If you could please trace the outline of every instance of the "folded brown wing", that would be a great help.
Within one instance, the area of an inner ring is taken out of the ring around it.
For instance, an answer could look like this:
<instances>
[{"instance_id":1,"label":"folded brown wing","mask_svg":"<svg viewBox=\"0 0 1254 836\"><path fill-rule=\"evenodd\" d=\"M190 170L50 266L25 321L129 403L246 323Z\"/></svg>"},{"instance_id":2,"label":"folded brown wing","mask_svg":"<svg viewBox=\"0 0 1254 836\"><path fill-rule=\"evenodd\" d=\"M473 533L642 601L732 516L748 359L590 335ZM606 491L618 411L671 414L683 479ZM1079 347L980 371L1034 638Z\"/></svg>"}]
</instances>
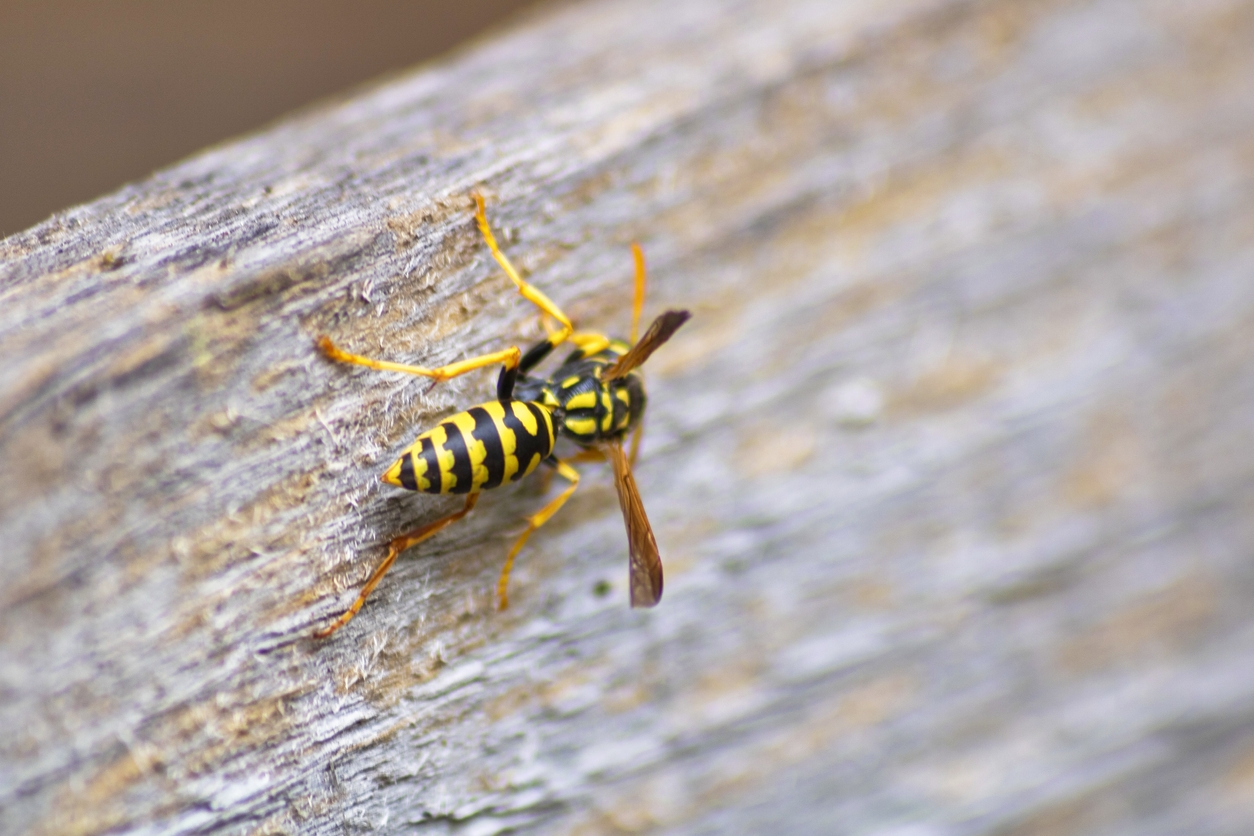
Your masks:
<instances>
[{"instance_id":1,"label":"folded brown wing","mask_svg":"<svg viewBox=\"0 0 1254 836\"><path fill-rule=\"evenodd\" d=\"M602 374L602 380L611 380L625 376L633 369L643 364L654 351L668 340L691 316L688 311L668 310L653 321L643 337Z\"/></svg>"},{"instance_id":2,"label":"folded brown wing","mask_svg":"<svg viewBox=\"0 0 1254 836\"><path fill-rule=\"evenodd\" d=\"M627 456L620 443L612 442L600 446L613 467L616 487L627 531L630 555L629 567L630 601L632 607L651 607L659 603L663 588L663 569L657 546L631 471Z\"/></svg>"}]
</instances>

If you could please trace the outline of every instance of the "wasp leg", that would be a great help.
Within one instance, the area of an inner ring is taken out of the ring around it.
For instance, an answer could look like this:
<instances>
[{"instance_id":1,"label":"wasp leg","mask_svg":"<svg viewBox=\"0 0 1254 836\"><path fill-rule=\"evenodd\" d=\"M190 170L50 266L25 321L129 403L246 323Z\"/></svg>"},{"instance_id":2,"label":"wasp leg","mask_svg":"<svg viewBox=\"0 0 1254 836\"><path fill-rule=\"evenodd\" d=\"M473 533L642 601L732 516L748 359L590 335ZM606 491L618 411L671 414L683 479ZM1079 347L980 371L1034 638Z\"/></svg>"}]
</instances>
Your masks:
<instances>
[{"instance_id":1,"label":"wasp leg","mask_svg":"<svg viewBox=\"0 0 1254 836\"><path fill-rule=\"evenodd\" d=\"M633 242L632 247L635 272L633 311L630 334L630 343L634 346L639 338L639 323L645 299L647 279L646 265L642 248L637 242ZM639 452L643 430L643 423L639 423L633 431L628 458L629 465L634 468Z\"/></svg>"},{"instance_id":2,"label":"wasp leg","mask_svg":"<svg viewBox=\"0 0 1254 836\"><path fill-rule=\"evenodd\" d=\"M598 352L609 346L611 341L608 337L602 334L591 332L573 332L562 340L573 343L581 350L583 356L589 356ZM546 358L557 345L549 338L532 346L523 354L518 367L518 372L525 375Z\"/></svg>"},{"instance_id":3,"label":"wasp leg","mask_svg":"<svg viewBox=\"0 0 1254 836\"><path fill-rule=\"evenodd\" d=\"M500 249L486 217L485 204L482 195L475 193L474 198L476 205L476 218L480 231L494 258L513 282L522 296L533 303L544 313L558 321L561 327L549 335L550 350L566 340L574 330L571 320L542 291L525 281Z\"/></svg>"},{"instance_id":4,"label":"wasp leg","mask_svg":"<svg viewBox=\"0 0 1254 836\"><path fill-rule=\"evenodd\" d=\"M367 598L393 564L400 553L432 536L444 528L467 515L475 507L479 494L475 492L467 495L463 509L427 524L393 539L390 543L387 555L370 576L352 606L328 626L314 632L314 638L326 638L348 623L360 610Z\"/></svg>"},{"instance_id":5,"label":"wasp leg","mask_svg":"<svg viewBox=\"0 0 1254 836\"><path fill-rule=\"evenodd\" d=\"M508 605L507 589L509 576L516 556L528 540L531 534L551 518L565 503L577 488L580 478L578 472L564 461L557 460L555 467L559 475L571 482L565 491L535 514L527 518L528 527L515 543L508 555L498 582L499 609L506 609Z\"/></svg>"},{"instance_id":6,"label":"wasp leg","mask_svg":"<svg viewBox=\"0 0 1254 836\"><path fill-rule=\"evenodd\" d=\"M572 334L568 339L580 349L585 357L598 353L608 347L611 341L608 336L594 332L584 332L580 331Z\"/></svg>"},{"instance_id":7,"label":"wasp leg","mask_svg":"<svg viewBox=\"0 0 1254 836\"><path fill-rule=\"evenodd\" d=\"M602 462L606 461L606 457L604 453L597 449L593 448L587 448L581 450L573 456L565 460L567 463Z\"/></svg>"},{"instance_id":8,"label":"wasp leg","mask_svg":"<svg viewBox=\"0 0 1254 836\"><path fill-rule=\"evenodd\" d=\"M559 326L553 324L552 319L548 314L541 310L540 317L540 321L542 326L548 337L552 337L559 333L561 329Z\"/></svg>"},{"instance_id":9,"label":"wasp leg","mask_svg":"<svg viewBox=\"0 0 1254 836\"><path fill-rule=\"evenodd\" d=\"M643 251L639 243L633 242L632 247L635 272L633 312L630 336L630 342L634 345L638 338L638 327L645 299L646 285L646 266Z\"/></svg>"},{"instance_id":10,"label":"wasp leg","mask_svg":"<svg viewBox=\"0 0 1254 836\"><path fill-rule=\"evenodd\" d=\"M639 244L633 243L632 248L636 267L635 276L635 289L630 343L634 345L637 340L639 322L644 302L646 278L644 256ZM580 348L584 356L590 356L607 348L612 343L608 336L595 332L575 331L565 338ZM546 318L544 323L551 339L556 332L550 328Z\"/></svg>"},{"instance_id":11,"label":"wasp leg","mask_svg":"<svg viewBox=\"0 0 1254 836\"><path fill-rule=\"evenodd\" d=\"M564 460L568 464L573 464L589 462L605 462L606 458L604 453L594 448L586 448L579 451L574 455ZM546 469L539 472L540 483L538 491L542 494L547 492L554 472L554 469ZM549 465L549 468L555 468L555 457L551 457L542 463Z\"/></svg>"},{"instance_id":12,"label":"wasp leg","mask_svg":"<svg viewBox=\"0 0 1254 836\"><path fill-rule=\"evenodd\" d=\"M530 347L522 356L518 369L519 373L524 375L530 372L533 368L544 360L550 353L555 348L555 344L547 339Z\"/></svg>"},{"instance_id":13,"label":"wasp leg","mask_svg":"<svg viewBox=\"0 0 1254 836\"><path fill-rule=\"evenodd\" d=\"M516 347L509 348L439 367L431 368L372 359L340 350L327 336L320 336L316 345L328 358L338 362L361 365L378 370L399 372L432 378L436 382L445 381L476 369L500 363L508 370L518 368L522 352Z\"/></svg>"}]
</instances>

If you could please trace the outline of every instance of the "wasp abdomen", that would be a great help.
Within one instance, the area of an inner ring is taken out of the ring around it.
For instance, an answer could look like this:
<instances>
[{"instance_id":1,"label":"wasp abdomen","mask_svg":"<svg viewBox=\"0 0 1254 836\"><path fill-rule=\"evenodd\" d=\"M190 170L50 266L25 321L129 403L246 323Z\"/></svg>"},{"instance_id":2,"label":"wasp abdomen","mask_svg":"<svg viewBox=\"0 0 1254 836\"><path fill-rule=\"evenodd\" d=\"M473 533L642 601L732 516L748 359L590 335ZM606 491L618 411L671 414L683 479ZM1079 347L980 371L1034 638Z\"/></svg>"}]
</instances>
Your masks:
<instances>
[{"instance_id":1,"label":"wasp abdomen","mask_svg":"<svg viewBox=\"0 0 1254 836\"><path fill-rule=\"evenodd\" d=\"M450 417L434 428L419 435L408 449L383 475L382 481L411 490L434 494L465 494L499 486L505 481L517 481L533 471L553 451L555 432L551 412L542 405L516 400L485 403Z\"/></svg>"}]
</instances>

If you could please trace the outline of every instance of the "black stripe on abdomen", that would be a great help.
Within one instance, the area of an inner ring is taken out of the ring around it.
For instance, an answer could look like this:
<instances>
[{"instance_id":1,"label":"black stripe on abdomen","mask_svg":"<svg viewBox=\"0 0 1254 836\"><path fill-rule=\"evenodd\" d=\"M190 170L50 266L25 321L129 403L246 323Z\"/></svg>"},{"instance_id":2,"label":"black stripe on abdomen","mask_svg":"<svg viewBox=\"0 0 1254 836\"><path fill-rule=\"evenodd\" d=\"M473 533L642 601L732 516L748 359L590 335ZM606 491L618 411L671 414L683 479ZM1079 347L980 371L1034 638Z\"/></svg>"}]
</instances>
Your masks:
<instances>
[{"instance_id":1,"label":"black stripe on abdomen","mask_svg":"<svg viewBox=\"0 0 1254 836\"><path fill-rule=\"evenodd\" d=\"M449 492L453 494L464 494L470 491L473 478L473 469L470 454L460 429L455 423L445 422L440 425L446 436L443 448L453 455L453 465L450 472L455 478L455 483Z\"/></svg>"},{"instance_id":2,"label":"black stripe on abdomen","mask_svg":"<svg viewBox=\"0 0 1254 836\"><path fill-rule=\"evenodd\" d=\"M515 433L515 453L518 463L518 470L511 476L511 481L517 481L527 474L534 465L548 456L552 449L552 438L548 431L547 415L543 414L543 409L528 402L514 401L505 405L504 425ZM530 433L513 411L513 404L522 403L535 417L537 425L535 434Z\"/></svg>"},{"instance_id":3,"label":"black stripe on abdomen","mask_svg":"<svg viewBox=\"0 0 1254 836\"><path fill-rule=\"evenodd\" d=\"M474 407L467 412L476 421L471 436L483 444L485 452L483 467L487 470L488 479L480 488L489 489L499 486L503 480L505 468L505 457L499 429L486 408ZM506 404L507 413L509 408Z\"/></svg>"},{"instance_id":4,"label":"black stripe on abdomen","mask_svg":"<svg viewBox=\"0 0 1254 836\"><path fill-rule=\"evenodd\" d=\"M413 456L412 451L404 454L401 459L401 465L399 473L399 480L402 486L411 491L417 491L418 487L415 475Z\"/></svg>"},{"instance_id":5,"label":"black stripe on abdomen","mask_svg":"<svg viewBox=\"0 0 1254 836\"><path fill-rule=\"evenodd\" d=\"M547 458L552 452L555 442L554 429L552 423L551 413L544 408L534 403L526 402L525 405L535 418L537 425L537 433L545 449L541 456L541 460Z\"/></svg>"},{"instance_id":6,"label":"black stripe on abdomen","mask_svg":"<svg viewBox=\"0 0 1254 836\"><path fill-rule=\"evenodd\" d=\"M416 455L422 458L426 466L425 476L429 486L422 491L433 494L440 494L442 481L438 458L432 441L428 434L420 436L421 448Z\"/></svg>"}]
</instances>

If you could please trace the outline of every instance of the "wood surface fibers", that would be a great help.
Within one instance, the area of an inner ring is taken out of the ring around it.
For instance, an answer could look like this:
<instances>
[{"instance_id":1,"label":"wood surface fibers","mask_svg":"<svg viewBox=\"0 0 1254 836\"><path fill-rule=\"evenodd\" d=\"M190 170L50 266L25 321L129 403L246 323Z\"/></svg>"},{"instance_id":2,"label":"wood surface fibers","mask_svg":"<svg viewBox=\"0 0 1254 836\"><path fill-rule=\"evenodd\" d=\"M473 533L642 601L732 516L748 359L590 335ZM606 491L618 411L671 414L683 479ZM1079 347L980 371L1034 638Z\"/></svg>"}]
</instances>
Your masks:
<instances>
[{"instance_id":1,"label":"wood surface fibers","mask_svg":"<svg viewBox=\"0 0 1254 836\"><path fill-rule=\"evenodd\" d=\"M1042 836L1046 834L1250 834L1254 804L1254 5L1245 0L593 0L542 9L445 60L312 108L0 242L0 831L7 833L752 833ZM694 318L646 367L651 401L637 479L666 563L666 597L654 611L627 608L625 535L607 468L588 464L576 496L518 557L508 611L494 610L493 587L511 537L557 487L536 481L486 494L470 518L402 556L358 617L327 642L309 636L348 604L395 534L455 509L460 499L405 495L377 478L420 429L493 393L494 370L442 384L326 362L312 344L322 332L352 352L431 366L538 337L541 323L490 259L472 221L472 191L481 190L508 254L583 327L626 333L632 296L630 242L642 241L652 271L647 314L688 307Z\"/></svg>"}]
</instances>

